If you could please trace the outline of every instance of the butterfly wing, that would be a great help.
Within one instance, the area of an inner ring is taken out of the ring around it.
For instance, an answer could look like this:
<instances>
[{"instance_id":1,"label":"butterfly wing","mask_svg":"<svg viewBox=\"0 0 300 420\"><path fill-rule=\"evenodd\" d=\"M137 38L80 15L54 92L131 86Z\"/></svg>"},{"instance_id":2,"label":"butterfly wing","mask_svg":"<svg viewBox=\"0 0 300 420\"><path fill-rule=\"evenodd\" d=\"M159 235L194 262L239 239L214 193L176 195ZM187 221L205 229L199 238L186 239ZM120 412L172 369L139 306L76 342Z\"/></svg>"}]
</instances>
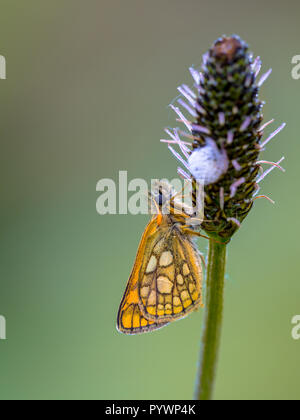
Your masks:
<instances>
[{"instance_id":1,"label":"butterfly wing","mask_svg":"<svg viewBox=\"0 0 300 420\"><path fill-rule=\"evenodd\" d=\"M146 228L140 243L135 262L132 272L128 281L126 289L118 311L117 326L118 331L127 334L134 334L146 332L161 328L167 324L166 322L160 322L156 320L150 320L144 316L140 309L139 285L140 271L144 261L148 260L148 256L151 252L153 248L153 244L157 243L160 239L163 232L161 228L158 227L156 219L152 219Z\"/></svg>"},{"instance_id":2,"label":"butterfly wing","mask_svg":"<svg viewBox=\"0 0 300 420\"><path fill-rule=\"evenodd\" d=\"M119 332L126 334L136 334L148 332L161 328L167 325L167 322L162 322L147 320L143 315L139 307L138 303L133 303L129 304L126 304L123 309L119 312L118 319L117 328Z\"/></svg>"},{"instance_id":3,"label":"butterfly wing","mask_svg":"<svg viewBox=\"0 0 300 420\"><path fill-rule=\"evenodd\" d=\"M198 308L202 303L202 271L200 255L194 246L188 234L182 234L179 228L173 226L169 231L167 235L165 234L154 243L143 263L140 273L140 280L138 284L140 301L139 306L144 317L148 320L159 322L169 322L175 319L182 318L192 311Z\"/></svg>"}]
</instances>

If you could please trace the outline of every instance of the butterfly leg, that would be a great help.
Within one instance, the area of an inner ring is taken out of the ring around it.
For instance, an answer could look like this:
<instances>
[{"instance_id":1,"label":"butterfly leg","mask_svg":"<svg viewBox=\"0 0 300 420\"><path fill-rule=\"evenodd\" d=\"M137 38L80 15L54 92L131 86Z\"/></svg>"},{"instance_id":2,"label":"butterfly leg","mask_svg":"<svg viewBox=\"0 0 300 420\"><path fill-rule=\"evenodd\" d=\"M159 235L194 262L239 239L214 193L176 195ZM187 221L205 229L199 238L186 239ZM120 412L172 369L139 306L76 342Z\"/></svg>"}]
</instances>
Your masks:
<instances>
[{"instance_id":1,"label":"butterfly leg","mask_svg":"<svg viewBox=\"0 0 300 420\"><path fill-rule=\"evenodd\" d=\"M203 235L200 233L191 229L189 225L183 225L182 227L181 225L181 230L185 233L189 234L190 235L206 238L205 239L211 240L210 239L208 236Z\"/></svg>"},{"instance_id":2,"label":"butterfly leg","mask_svg":"<svg viewBox=\"0 0 300 420\"><path fill-rule=\"evenodd\" d=\"M224 242L220 242L214 239L200 233L191 229L190 228L188 225L183 225L182 228L183 232L187 233L187 234L196 236L206 238L204 239L212 240L217 243L222 244L226 244L230 242L231 241Z\"/></svg>"}]
</instances>

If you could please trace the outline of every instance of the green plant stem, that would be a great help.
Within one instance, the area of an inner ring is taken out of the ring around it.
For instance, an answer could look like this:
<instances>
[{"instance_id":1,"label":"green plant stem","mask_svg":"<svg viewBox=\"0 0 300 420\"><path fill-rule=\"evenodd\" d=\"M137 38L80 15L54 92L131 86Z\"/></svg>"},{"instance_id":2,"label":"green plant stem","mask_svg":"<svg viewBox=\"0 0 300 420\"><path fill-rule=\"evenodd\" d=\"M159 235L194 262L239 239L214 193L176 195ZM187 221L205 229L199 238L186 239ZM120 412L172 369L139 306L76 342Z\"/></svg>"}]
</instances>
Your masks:
<instances>
[{"instance_id":1,"label":"green plant stem","mask_svg":"<svg viewBox=\"0 0 300 420\"><path fill-rule=\"evenodd\" d=\"M219 239L210 239L207 271L206 294L206 300L204 320L203 330L201 342L200 359L199 369L196 382L195 395L195 400L211 400L212 398L220 344L223 313L223 305L224 283L226 256L226 243L215 242Z\"/></svg>"}]
</instances>

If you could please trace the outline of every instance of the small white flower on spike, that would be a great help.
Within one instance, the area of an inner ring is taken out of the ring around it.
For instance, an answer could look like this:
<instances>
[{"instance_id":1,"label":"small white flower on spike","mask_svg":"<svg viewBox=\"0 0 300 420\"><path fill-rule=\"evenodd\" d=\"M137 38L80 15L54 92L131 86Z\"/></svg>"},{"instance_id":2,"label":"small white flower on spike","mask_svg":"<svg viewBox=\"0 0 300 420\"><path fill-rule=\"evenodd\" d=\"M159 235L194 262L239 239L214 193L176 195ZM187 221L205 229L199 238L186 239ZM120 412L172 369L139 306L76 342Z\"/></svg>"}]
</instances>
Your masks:
<instances>
[{"instance_id":1,"label":"small white flower on spike","mask_svg":"<svg viewBox=\"0 0 300 420\"><path fill-rule=\"evenodd\" d=\"M195 149L191 154L188 159L188 166L191 173L195 179L199 179L203 180L205 186L216 182L227 172L229 164L228 158L225 150L219 150L215 142L211 139L207 137L205 146Z\"/></svg>"}]
</instances>

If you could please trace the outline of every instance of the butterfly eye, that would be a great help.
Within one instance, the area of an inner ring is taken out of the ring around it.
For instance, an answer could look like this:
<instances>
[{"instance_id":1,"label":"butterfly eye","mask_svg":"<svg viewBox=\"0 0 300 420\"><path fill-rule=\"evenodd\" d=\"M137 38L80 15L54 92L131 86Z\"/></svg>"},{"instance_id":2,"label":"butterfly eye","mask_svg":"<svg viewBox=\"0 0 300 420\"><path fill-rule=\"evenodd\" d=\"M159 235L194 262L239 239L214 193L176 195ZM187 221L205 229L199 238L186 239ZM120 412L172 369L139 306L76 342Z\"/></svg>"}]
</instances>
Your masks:
<instances>
[{"instance_id":1,"label":"butterfly eye","mask_svg":"<svg viewBox=\"0 0 300 420\"><path fill-rule=\"evenodd\" d=\"M160 207L164 204L166 200L164 195L163 194L161 190L160 190L158 195L157 202Z\"/></svg>"},{"instance_id":2,"label":"butterfly eye","mask_svg":"<svg viewBox=\"0 0 300 420\"><path fill-rule=\"evenodd\" d=\"M158 190L154 191L152 194L152 196L159 207L161 207L165 204L166 200L166 197L164 192L162 186L159 186Z\"/></svg>"}]
</instances>

